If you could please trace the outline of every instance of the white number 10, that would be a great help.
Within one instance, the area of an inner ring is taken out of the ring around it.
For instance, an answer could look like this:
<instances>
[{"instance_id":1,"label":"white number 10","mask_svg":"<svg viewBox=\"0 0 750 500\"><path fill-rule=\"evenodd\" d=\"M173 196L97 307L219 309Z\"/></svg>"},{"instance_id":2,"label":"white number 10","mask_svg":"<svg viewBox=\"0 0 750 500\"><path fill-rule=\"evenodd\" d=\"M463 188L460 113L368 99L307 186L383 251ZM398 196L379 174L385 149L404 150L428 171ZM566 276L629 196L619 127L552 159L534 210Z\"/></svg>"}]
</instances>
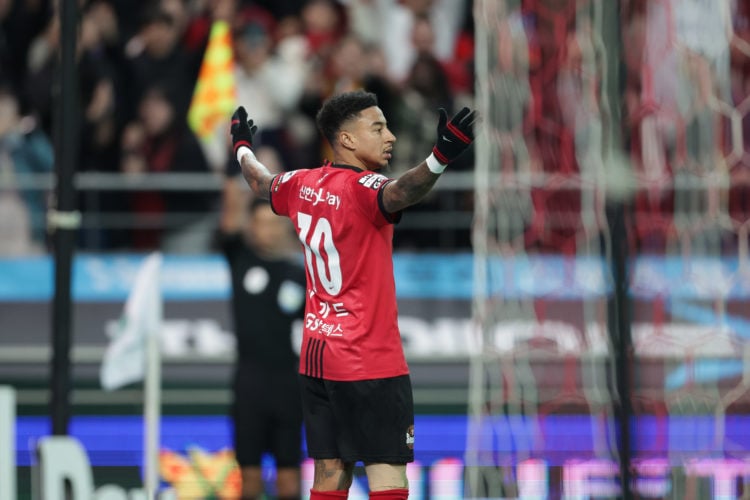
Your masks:
<instances>
[{"instance_id":1,"label":"white number 10","mask_svg":"<svg viewBox=\"0 0 750 500\"><path fill-rule=\"evenodd\" d=\"M332 230L330 223L324 216L318 219L310 236L310 231L313 221L312 216L298 211L297 222L299 230L299 238L304 246L306 263L312 280L312 287L316 288L316 274L318 279L327 293L334 296L341 292L342 278L339 254L334 244Z\"/></svg>"}]
</instances>

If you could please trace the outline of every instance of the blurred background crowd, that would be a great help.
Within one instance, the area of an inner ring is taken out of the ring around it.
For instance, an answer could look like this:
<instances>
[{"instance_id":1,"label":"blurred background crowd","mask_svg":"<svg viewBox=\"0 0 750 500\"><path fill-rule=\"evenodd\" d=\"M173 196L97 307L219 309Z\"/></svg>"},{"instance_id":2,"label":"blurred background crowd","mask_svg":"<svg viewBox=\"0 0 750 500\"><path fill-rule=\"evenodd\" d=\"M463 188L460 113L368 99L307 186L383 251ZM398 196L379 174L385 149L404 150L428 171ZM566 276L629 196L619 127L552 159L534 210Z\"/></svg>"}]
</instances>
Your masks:
<instances>
[{"instance_id":1,"label":"blurred background crowd","mask_svg":"<svg viewBox=\"0 0 750 500\"><path fill-rule=\"evenodd\" d=\"M487 156L504 181L493 186L494 199L509 248L568 254L582 250L582 240L599 238L609 224L603 208L612 199L627 199L629 238L637 251L650 253L735 252L750 228L747 97L750 93L750 2L746 0L623 0L615 4L595 1L515 0L481 3L470 0L81 0L78 44L80 133L78 206L84 217L78 248L99 251L162 249L169 252L204 252L214 250L222 179L229 162L228 134L221 128L210 141L197 136L186 120L211 30L217 22L226 21L231 29L237 104L244 104L260 127L258 154L273 170L314 168L331 155L315 129L314 116L322 101L338 92L360 87L375 92L397 138L391 176L423 160L433 144L438 107L454 111L466 104L479 106L485 113ZM53 181L40 184L26 180L29 173L52 173L56 114L60 20L53 0L0 0L0 214L0 254L26 254L50 248L44 218ZM474 153L454 164L426 201L412 208L396 229L395 248L469 251L474 208ZM476 85L485 86L487 102L474 102ZM476 40L475 19L488 31L488 39Z\"/></svg>"},{"instance_id":2,"label":"blurred background crowd","mask_svg":"<svg viewBox=\"0 0 750 500\"><path fill-rule=\"evenodd\" d=\"M212 25L217 21L227 21L231 27L237 99L261 128L257 153L272 169L316 168L329 154L315 129L314 116L324 99L338 92L359 88L374 91L399 141L392 176L424 159L432 148L439 106L451 110L471 101L473 92L473 33L471 0L81 0L77 49L80 139L78 172L123 173L123 185L145 173L190 173L223 175L230 160L226 129L216 141L199 140L186 119ZM22 183L13 181L29 173L52 173L59 80L60 20L57 2L46 0L0 0L0 176L4 180L0 198L1 254L25 254L45 250L49 244L44 221L50 194L42 188L23 189ZM214 249L220 189L184 187L177 181L170 189L80 191L78 208L85 214L111 214L109 223L84 226L78 247L89 250L150 250L202 252ZM401 236L401 246L435 246L435 242L405 231ZM444 201L438 192L424 206L438 208ZM469 169L473 158L466 156L454 169Z\"/></svg>"}]
</instances>

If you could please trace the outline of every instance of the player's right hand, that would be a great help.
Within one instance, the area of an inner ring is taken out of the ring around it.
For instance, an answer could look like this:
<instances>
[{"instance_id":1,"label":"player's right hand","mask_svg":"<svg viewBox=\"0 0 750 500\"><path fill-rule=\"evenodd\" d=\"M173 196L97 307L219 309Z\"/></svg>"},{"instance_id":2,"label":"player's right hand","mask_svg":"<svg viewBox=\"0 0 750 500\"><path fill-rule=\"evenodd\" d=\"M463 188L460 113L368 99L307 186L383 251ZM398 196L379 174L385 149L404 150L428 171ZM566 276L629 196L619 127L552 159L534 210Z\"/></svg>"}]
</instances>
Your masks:
<instances>
[{"instance_id":1,"label":"player's right hand","mask_svg":"<svg viewBox=\"0 0 750 500\"><path fill-rule=\"evenodd\" d=\"M233 151L236 155L238 151L241 147L246 147L252 150L252 139L257 130L257 126L254 124L252 119L248 120L248 116L244 106L239 106L232 116L230 131L232 137Z\"/></svg>"},{"instance_id":2,"label":"player's right hand","mask_svg":"<svg viewBox=\"0 0 750 500\"><path fill-rule=\"evenodd\" d=\"M478 117L477 111L464 107L448 121L447 113L445 109L441 108L439 110L440 116L437 131L437 140L433 149L433 153L436 159L441 163L445 165L456 159L459 156L470 146L474 139L474 132L473 127Z\"/></svg>"}]
</instances>

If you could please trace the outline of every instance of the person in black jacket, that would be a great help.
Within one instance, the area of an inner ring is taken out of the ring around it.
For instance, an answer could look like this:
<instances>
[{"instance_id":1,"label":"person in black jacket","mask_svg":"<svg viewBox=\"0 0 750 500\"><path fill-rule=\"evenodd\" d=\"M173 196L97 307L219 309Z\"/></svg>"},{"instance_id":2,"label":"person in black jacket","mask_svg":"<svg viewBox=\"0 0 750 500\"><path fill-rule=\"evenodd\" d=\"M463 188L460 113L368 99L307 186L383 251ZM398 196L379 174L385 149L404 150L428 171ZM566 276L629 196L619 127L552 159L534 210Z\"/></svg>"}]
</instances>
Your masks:
<instances>
[{"instance_id":1,"label":"person in black jacket","mask_svg":"<svg viewBox=\"0 0 750 500\"><path fill-rule=\"evenodd\" d=\"M302 414L297 375L299 357L292 345L292 324L303 316L305 297L305 273L300 261L290 252L294 239L289 221L275 215L267 201L261 199L247 200L248 192L230 172L224 186L221 221L222 248L230 269L232 288L232 314L237 341L237 358L233 388L234 394L233 413L235 453L242 475L242 499L260 498L264 489L261 466L262 453L269 452L275 457L277 475L276 486L277 499L300 499L300 475Z\"/></svg>"}]
</instances>

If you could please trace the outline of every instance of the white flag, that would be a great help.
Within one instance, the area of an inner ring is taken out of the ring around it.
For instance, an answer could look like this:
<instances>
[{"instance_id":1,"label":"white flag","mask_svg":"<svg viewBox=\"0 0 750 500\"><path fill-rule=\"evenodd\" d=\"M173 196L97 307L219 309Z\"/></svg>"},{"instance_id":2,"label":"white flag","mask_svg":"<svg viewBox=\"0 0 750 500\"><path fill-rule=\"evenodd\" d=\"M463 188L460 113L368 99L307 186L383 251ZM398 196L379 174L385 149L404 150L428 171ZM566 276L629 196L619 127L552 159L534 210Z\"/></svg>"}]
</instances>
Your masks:
<instances>
[{"instance_id":1,"label":"white flag","mask_svg":"<svg viewBox=\"0 0 750 500\"><path fill-rule=\"evenodd\" d=\"M118 323L116 330L103 358L100 374L101 387L106 390L113 390L133 382L143 380L145 374L146 348L148 335L160 335L163 316L163 309L160 285L161 254L157 252L150 255L143 262L135 278L133 286L124 308L123 314Z\"/></svg>"}]
</instances>

